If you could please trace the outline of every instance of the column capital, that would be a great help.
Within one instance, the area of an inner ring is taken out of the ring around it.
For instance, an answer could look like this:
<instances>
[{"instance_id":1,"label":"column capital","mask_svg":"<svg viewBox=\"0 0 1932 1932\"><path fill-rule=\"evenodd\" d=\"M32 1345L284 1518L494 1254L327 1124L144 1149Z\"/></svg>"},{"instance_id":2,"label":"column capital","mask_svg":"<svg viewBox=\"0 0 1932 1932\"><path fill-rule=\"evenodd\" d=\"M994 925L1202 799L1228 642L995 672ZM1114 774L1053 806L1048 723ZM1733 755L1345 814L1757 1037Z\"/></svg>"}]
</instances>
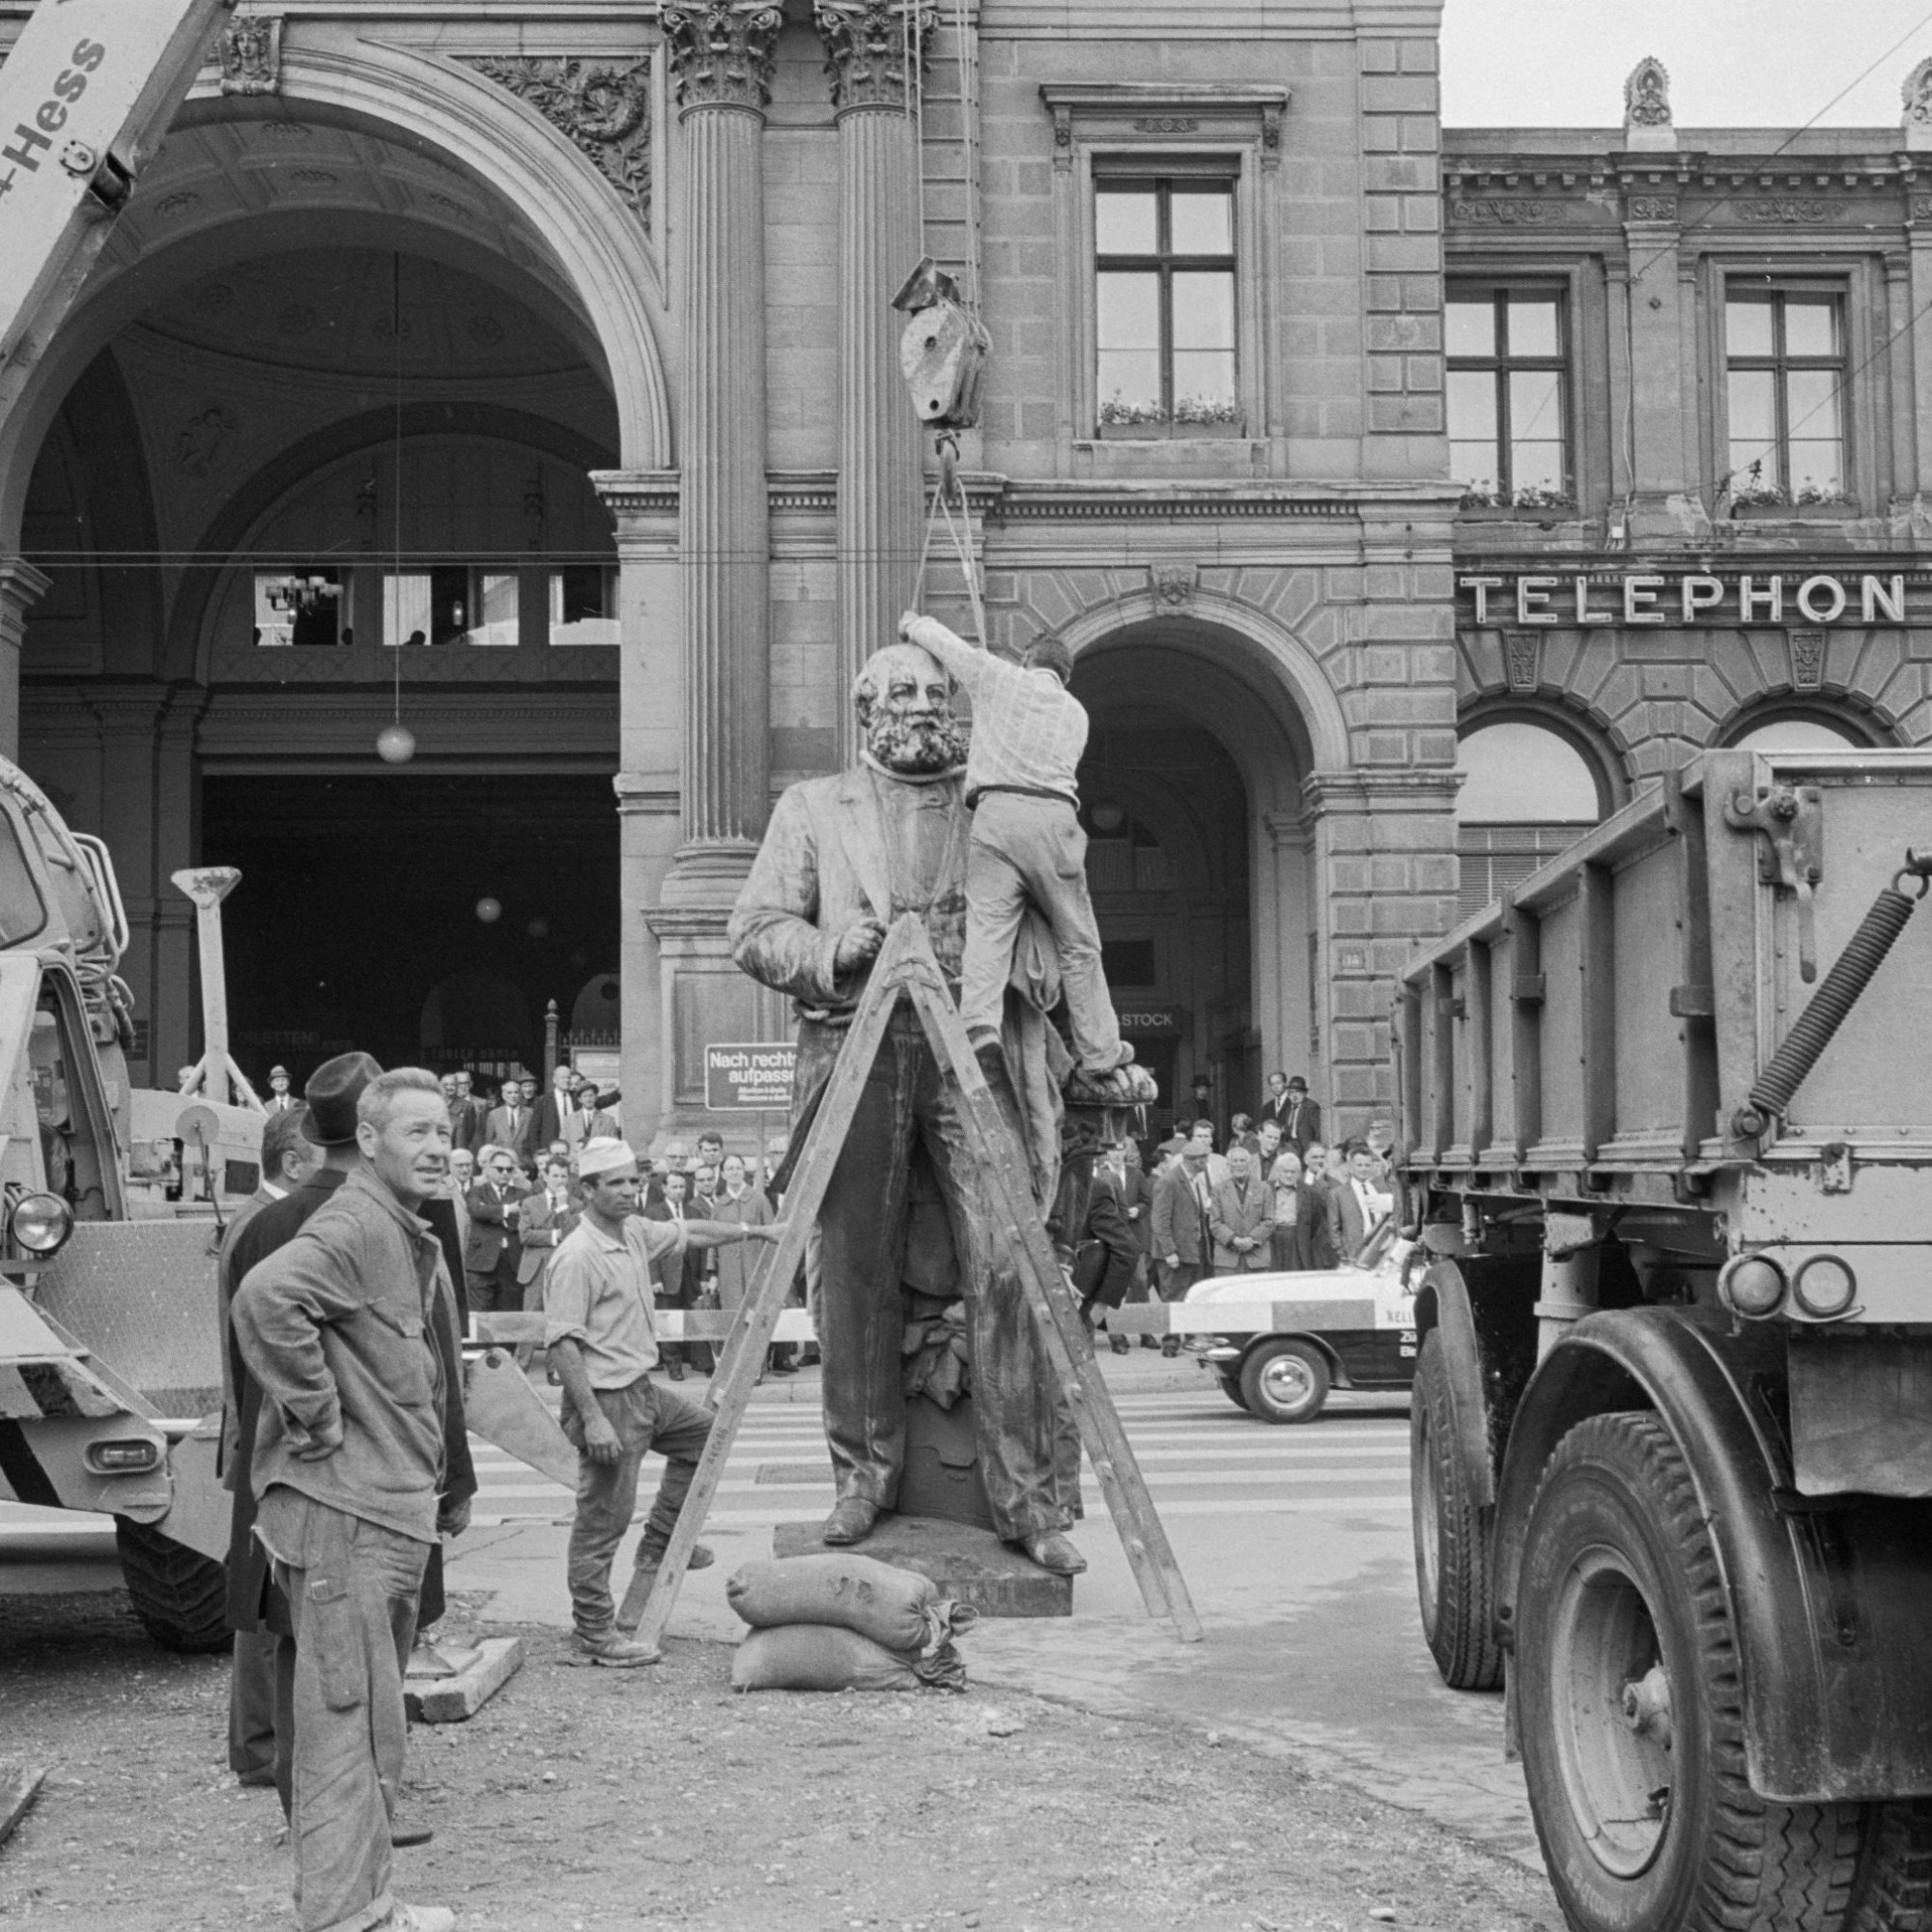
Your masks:
<instances>
[{"instance_id":1,"label":"column capital","mask_svg":"<svg viewBox=\"0 0 1932 1932\"><path fill-rule=\"evenodd\" d=\"M1450 811L1463 776L1457 768L1423 769L1392 770L1354 769L1342 772L1317 772L1302 779L1302 797L1310 813L1321 816L1335 812L1386 811Z\"/></svg>"},{"instance_id":2,"label":"column capital","mask_svg":"<svg viewBox=\"0 0 1932 1932\"><path fill-rule=\"evenodd\" d=\"M666 0L660 11L660 23L682 113L704 107L739 107L761 114L770 98L777 42L783 23L782 9L764 0Z\"/></svg>"},{"instance_id":3,"label":"column capital","mask_svg":"<svg viewBox=\"0 0 1932 1932\"><path fill-rule=\"evenodd\" d=\"M936 10L924 0L815 0L814 20L827 50L826 71L831 79L834 107L840 113L867 109L904 113L909 109L908 83L913 66L923 68L927 42L936 24Z\"/></svg>"}]
</instances>

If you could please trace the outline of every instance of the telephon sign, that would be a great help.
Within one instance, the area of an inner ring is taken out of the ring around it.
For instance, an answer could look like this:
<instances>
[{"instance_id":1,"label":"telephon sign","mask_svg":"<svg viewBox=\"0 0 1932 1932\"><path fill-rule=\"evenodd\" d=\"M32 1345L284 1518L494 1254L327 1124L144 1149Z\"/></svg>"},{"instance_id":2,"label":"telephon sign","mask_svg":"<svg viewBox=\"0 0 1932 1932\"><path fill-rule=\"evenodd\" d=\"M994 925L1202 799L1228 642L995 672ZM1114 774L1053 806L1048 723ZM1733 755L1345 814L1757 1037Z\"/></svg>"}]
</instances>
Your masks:
<instances>
[{"instance_id":1,"label":"telephon sign","mask_svg":"<svg viewBox=\"0 0 1932 1932\"><path fill-rule=\"evenodd\" d=\"M1932 621L1932 601L1923 582L1910 585L1916 614L1908 615L1908 585L1905 574L1762 572L1738 573L1546 572L1540 573L1458 574L1458 588L1468 594L1474 625L1608 627L1723 625L1901 625Z\"/></svg>"}]
</instances>

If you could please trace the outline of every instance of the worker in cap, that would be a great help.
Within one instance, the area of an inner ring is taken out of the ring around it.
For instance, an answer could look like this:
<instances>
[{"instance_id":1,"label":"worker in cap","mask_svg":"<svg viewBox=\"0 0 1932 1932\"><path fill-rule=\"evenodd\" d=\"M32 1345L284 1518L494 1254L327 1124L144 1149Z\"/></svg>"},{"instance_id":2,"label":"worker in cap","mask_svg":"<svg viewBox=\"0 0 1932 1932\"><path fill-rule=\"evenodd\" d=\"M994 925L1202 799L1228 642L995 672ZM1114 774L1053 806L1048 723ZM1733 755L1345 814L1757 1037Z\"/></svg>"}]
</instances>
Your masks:
<instances>
[{"instance_id":1,"label":"worker in cap","mask_svg":"<svg viewBox=\"0 0 1932 1932\"><path fill-rule=\"evenodd\" d=\"M574 1626L572 1662L618 1667L654 1663L661 1654L619 1627L610 1580L616 1551L633 1520L641 1460L655 1448L668 1465L640 1540L630 1602L639 1602L660 1567L712 1426L711 1411L651 1378L661 1356L652 1315L652 1264L692 1247L781 1238L782 1224L738 1225L701 1219L658 1222L637 1213L640 1179L638 1157L623 1140L602 1136L585 1143L577 1157L582 1217L556 1249L544 1282L545 1345L564 1388L562 1424L580 1458L576 1512L566 1558ZM703 1568L715 1560L707 1547L696 1545L688 1567Z\"/></svg>"}]
</instances>

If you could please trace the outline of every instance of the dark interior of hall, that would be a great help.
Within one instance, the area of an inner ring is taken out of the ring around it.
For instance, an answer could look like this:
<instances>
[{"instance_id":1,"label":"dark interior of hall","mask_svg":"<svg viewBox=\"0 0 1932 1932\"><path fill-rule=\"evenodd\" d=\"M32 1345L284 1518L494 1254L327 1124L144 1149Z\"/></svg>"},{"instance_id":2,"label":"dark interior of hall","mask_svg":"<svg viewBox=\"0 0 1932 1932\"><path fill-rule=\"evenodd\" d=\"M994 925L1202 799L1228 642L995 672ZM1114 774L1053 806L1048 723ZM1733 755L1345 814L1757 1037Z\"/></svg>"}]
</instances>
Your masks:
<instances>
[{"instance_id":1,"label":"dark interior of hall","mask_svg":"<svg viewBox=\"0 0 1932 1932\"><path fill-rule=\"evenodd\" d=\"M615 1036L618 942L618 823L606 775L410 775L208 777L201 785L200 862L239 867L243 877L223 907L233 1054L258 1086L274 1063L287 1065L298 1088L318 1061L355 1045L384 1062L499 1072L515 1063L541 1073L546 1003L555 1000L563 1028Z\"/></svg>"}]
</instances>

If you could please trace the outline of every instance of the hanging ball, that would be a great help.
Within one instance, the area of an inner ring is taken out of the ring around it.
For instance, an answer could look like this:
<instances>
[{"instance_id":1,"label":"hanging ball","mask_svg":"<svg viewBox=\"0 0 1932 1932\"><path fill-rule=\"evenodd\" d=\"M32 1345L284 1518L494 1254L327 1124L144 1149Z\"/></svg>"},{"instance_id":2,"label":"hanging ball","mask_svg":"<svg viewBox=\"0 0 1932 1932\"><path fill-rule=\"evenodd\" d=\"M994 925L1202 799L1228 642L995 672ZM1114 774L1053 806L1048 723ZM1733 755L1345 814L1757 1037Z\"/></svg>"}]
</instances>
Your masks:
<instances>
[{"instance_id":1,"label":"hanging ball","mask_svg":"<svg viewBox=\"0 0 1932 1932\"><path fill-rule=\"evenodd\" d=\"M502 908L500 901L494 896L486 895L477 901L475 907L475 915L481 923L488 924L494 923L501 918Z\"/></svg>"},{"instance_id":2,"label":"hanging ball","mask_svg":"<svg viewBox=\"0 0 1932 1932\"><path fill-rule=\"evenodd\" d=\"M548 938L550 931L550 924L547 919L539 917L528 922L526 928L527 935L533 940L541 941Z\"/></svg>"},{"instance_id":3,"label":"hanging ball","mask_svg":"<svg viewBox=\"0 0 1932 1932\"><path fill-rule=\"evenodd\" d=\"M381 729L376 740L376 749L381 760L393 765L406 764L413 758L416 747L414 735L410 729L399 724L392 724Z\"/></svg>"}]
</instances>

